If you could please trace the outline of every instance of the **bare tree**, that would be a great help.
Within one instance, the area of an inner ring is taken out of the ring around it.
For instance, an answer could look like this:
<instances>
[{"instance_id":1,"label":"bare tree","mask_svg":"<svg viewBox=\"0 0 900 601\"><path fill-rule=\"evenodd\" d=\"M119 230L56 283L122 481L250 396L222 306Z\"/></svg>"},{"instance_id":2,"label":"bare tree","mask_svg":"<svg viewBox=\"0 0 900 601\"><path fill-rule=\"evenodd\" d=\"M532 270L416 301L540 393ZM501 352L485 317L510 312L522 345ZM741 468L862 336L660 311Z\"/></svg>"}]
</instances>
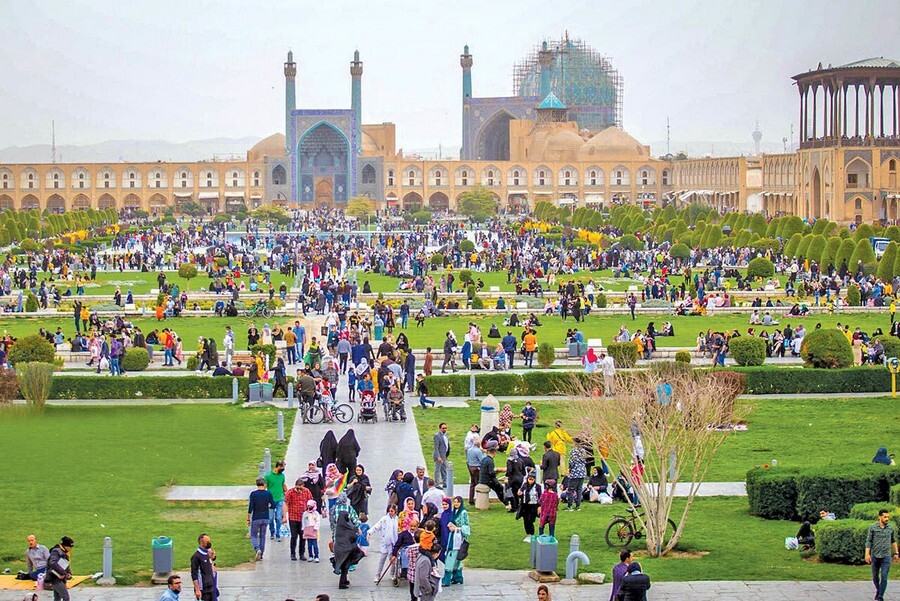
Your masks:
<instances>
[{"instance_id":1,"label":"bare tree","mask_svg":"<svg viewBox=\"0 0 900 601\"><path fill-rule=\"evenodd\" d=\"M685 365L656 363L652 369L617 374L615 384L616 396L610 400L596 395L603 387L602 378L597 376L578 376L571 380L571 396L575 399L569 420L576 424L583 438L599 442L601 446L609 449L609 457L636 493L642 511L635 511L647 538L649 556L663 556L673 549L681 536L691 506L716 452L730 433L735 417L734 401L743 389L743 376L734 372L695 372ZM667 528L678 482L687 485L686 502L674 533ZM632 510L637 506L629 500Z\"/></svg>"}]
</instances>

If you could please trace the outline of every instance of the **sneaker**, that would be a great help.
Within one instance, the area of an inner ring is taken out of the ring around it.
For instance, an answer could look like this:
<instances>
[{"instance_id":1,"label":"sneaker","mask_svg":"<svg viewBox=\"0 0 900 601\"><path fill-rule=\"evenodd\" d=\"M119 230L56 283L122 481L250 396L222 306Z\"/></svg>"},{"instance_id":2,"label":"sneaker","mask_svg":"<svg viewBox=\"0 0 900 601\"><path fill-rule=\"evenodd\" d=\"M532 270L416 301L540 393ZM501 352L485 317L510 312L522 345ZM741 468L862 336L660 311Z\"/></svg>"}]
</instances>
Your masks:
<instances>
[{"instance_id":1,"label":"sneaker","mask_svg":"<svg viewBox=\"0 0 900 601\"><path fill-rule=\"evenodd\" d=\"M256 561L260 561L262 558L262 552L258 550L257 550L255 555L255 559Z\"/></svg>"},{"instance_id":2,"label":"sneaker","mask_svg":"<svg viewBox=\"0 0 900 601\"><path fill-rule=\"evenodd\" d=\"M319 563L320 561L319 557L316 557L314 560L315 563Z\"/></svg>"},{"instance_id":3,"label":"sneaker","mask_svg":"<svg viewBox=\"0 0 900 601\"><path fill-rule=\"evenodd\" d=\"M278 537L275 538L276 542L282 542L282 538Z\"/></svg>"},{"instance_id":4,"label":"sneaker","mask_svg":"<svg viewBox=\"0 0 900 601\"><path fill-rule=\"evenodd\" d=\"M291 556L291 560L293 561L297 561L297 556L293 554Z\"/></svg>"},{"instance_id":5,"label":"sneaker","mask_svg":"<svg viewBox=\"0 0 900 601\"><path fill-rule=\"evenodd\" d=\"M274 535L270 535L270 540L274 540L275 538L275 536Z\"/></svg>"}]
</instances>

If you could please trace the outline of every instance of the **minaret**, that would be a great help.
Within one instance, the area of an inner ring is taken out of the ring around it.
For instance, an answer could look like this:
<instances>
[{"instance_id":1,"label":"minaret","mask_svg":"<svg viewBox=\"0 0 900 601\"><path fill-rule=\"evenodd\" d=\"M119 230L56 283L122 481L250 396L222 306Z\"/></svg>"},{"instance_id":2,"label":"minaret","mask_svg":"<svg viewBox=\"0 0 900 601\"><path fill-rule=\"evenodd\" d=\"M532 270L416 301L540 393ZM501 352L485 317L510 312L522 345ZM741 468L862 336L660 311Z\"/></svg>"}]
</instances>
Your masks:
<instances>
[{"instance_id":1,"label":"minaret","mask_svg":"<svg viewBox=\"0 0 900 601\"><path fill-rule=\"evenodd\" d=\"M762 133L759 127L759 123L757 120L755 129L753 133L752 132L752 137L754 142L755 150L755 155L760 155L760 144L762 137Z\"/></svg>"},{"instance_id":2,"label":"minaret","mask_svg":"<svg viewBox=\"0 0 900 601\"><path fill-rule=\"evenodd\" d=\"M359 157L362 153L362 140L361 136L362 132L361 103L361 79L363 72L363 64L359 59L359 50L354 51L354 58L351 63L350 70L352 80L351 85L351 108L353 112L356 124L355 127L356 146L354 150Z\"/></svg>"},{"instance_id":3,"label":"minaret","mask_svg":"<svg viewBox=\"0 0 900 601\"><path fill-rule=\"evenodd\" d=\"M540 74L540 95L541 99L545 98L551 91L551 77L552 55L552 51L548 49L548 43L544 41L538 54L538 58L541 69Z\"/></svg>"},{"instance_id":4,"label":"minaret","mask_svg":"<svg viewBox=\"0 0 900 601\"><path fill-rule=\"evenodd\" d=\"M463 94L463 109L462 132L462 145L461 154L465 156L461 158L469 158L465 155L469 149L469 144L467 130L467 107L466 100L472 98L472 88L471 69L473 65L473 58L469 51L469 46L465 44L463 53L460 57L460 64L463 70L462 90Z\"/></svg>"},{"instance_id":5,"label":"minaret","mask_svg":"<svg viewBox=\"0 0 900 601\"><path fill-rule=\"evenodd\" d=\"M287 60L284 64L284 73L286 82L285 93L285 123L286 155L291 155L291 150L290 129L291 113L296 107L296 101L295 80L297 69L293 57L292 51L288 51Z\"/></svg>"}]
</instances>

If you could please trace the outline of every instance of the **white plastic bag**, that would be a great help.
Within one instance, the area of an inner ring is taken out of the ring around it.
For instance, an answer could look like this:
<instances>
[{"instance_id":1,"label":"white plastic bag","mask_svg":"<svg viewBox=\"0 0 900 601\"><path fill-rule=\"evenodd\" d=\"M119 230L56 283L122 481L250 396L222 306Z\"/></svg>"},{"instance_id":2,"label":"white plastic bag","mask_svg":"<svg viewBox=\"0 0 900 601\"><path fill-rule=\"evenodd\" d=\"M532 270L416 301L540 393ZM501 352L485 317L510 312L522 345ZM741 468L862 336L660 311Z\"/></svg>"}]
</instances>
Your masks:
<instances>
[{"instance_id":1,"label":"white plastic bag","mask_svg":"<svg viewBox=\"0 0 900 601\"><path fill-rule=\"evenodd\" d=\"M797 550L799 547L799 543L797 537L785 537L785 548L788 550Z\"/></svg>"}]
</instances>

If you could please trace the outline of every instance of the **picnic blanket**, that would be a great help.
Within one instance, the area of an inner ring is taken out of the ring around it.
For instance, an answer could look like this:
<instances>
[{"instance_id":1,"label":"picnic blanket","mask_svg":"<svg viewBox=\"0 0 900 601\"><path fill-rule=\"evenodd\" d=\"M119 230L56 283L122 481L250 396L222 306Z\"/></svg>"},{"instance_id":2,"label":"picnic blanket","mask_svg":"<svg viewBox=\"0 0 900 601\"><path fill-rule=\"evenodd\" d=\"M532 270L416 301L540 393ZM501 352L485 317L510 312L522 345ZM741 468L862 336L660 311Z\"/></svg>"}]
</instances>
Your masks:
<instances>
[{"instance_id":1,"label":"picnic blanket","mask_svg":"<svg viewBox=\"0 0 900 601\"><path fill-rule=\"evenodd\" d=\"M21 591L35 590L36 582L31 580L17 580L15 575L0 575L0 590L23 590ZM91 578L91 575L74 575L67 583L67 588L71 589L81 583Z\"/></svg>"}]
</instances>

